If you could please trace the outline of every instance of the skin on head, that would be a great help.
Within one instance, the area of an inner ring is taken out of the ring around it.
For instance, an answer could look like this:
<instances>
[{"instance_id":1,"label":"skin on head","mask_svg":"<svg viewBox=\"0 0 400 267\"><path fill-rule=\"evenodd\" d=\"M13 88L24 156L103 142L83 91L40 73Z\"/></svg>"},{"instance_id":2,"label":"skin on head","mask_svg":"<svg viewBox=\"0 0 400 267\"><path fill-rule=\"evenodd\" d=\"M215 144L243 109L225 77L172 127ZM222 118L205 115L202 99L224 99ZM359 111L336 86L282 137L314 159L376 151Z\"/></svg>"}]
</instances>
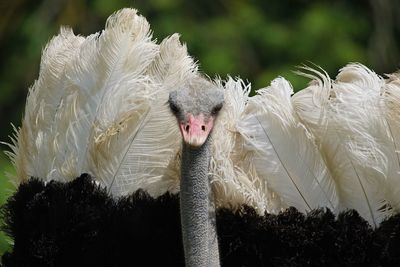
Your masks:
<instances>
[{"instance_id":1,"label":"skin on head","mask_svg":"<svg viewBox=\"0 0 400 267\"><path fill-rule=\"evenodd\" d=\"M219 257L218 241L216 227L214 201L209 180L209 164L211 155L210 140L210 135L219 112L223 105L224 99L223 92L210 82L205 79L200 77L188 80L185 85L177 90L170 93L169 100L170 109L177 119L178 125L183 138L180 190L180 209L184 252L186 267L193 267L206 266L216 267L220 266Z\"/></svg>"}]
</instances>

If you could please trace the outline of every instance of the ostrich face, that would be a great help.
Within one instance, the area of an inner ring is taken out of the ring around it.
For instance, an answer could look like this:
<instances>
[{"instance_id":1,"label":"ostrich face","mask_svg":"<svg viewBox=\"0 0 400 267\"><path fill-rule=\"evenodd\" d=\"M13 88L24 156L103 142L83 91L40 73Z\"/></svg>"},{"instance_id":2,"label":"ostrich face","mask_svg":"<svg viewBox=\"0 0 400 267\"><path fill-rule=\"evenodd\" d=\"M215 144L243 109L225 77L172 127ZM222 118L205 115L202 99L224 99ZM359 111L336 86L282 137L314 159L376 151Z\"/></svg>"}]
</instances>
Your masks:
<instances>
[{"instance_id":1,"label":"ostrich face","mask_svg":"<svg viewBox=\"0 0 400 267\"><path fill-rule=\"evenodd\" d=\"M198 147L202 146L211 132L216 118L224 103L224 97L223 92L210 82L202 78L196 78L187 83L181 88L170 93L168 102L172 113L176 116L183 139L184 142L192 147Z\"/></svg>"}]
</instances>

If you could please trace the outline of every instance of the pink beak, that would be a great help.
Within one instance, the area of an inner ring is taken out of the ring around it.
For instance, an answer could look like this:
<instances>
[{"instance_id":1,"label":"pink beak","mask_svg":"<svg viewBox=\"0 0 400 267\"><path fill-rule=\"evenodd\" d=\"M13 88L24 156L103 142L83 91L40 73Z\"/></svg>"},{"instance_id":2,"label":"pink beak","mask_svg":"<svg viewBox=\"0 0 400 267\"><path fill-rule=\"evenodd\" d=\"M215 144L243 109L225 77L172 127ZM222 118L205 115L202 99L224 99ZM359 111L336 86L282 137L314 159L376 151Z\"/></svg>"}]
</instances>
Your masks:
<instances>
[{"instance_id":1,"label":"pink beak","mask_svg":"<svg viewBox=\"0 0 400 267\"><path fill-rule=\"evenodd\" d=\"M181 134L182 134L184 142L189 145L195 147L199 147L203 145L213 127L213 119L211 116L207 122L205 122L205 117L201 114L197 116L193 116L192 114L188 114L188 118L187 122L181 122L180 125Z\"/></svg>"}]
</instances>

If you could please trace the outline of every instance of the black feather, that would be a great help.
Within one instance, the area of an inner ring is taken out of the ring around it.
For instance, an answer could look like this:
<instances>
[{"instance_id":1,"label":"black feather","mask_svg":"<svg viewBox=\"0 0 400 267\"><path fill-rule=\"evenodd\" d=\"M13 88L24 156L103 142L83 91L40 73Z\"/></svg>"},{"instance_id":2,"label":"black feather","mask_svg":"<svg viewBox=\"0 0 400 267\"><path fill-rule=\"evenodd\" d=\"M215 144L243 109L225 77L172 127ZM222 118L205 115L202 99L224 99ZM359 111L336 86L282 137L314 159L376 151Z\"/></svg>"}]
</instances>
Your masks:
<instances>
[{"instance_id":1,"label":"black feather","mask_svg":"<svg viewBox=\"0 0 400 267\"><path fill-rule=\"evenodd\" d=\"M89 175L85 174L69 183L51 182L46 185L38 179L32 179L25 184L21 184L18 190L1 210L6 223L4 229L15 241L14 250L2 256L3 266L184 266L179 213L179 195L166 194L156 199L152 198L145 192L140 190L129 196L115 200L93 182ZM305 215L292 208L276 215L259 216L252 207L244 206L240 210L218 209L217 214L217 222L222 266L400 266L400 215L393 216L385 221L375 230L353 210L342 213L336 218L330 210L324 209L315 210Z\"/></svg>"}]
</instances>

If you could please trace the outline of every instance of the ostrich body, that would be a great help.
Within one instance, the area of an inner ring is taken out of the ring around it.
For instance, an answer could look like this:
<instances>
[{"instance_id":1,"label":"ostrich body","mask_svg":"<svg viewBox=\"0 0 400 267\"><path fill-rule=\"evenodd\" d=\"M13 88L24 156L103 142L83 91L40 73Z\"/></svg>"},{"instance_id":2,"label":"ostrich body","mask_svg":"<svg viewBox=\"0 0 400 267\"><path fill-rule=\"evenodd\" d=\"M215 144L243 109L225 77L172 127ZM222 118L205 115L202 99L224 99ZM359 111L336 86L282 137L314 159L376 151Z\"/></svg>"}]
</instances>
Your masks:
<instances>
[{"instance_id":1,"label":"ostrich body","mask_svg":"<svg viewBox=\"0 0 400 267\"><path fill-rule=\"evenodd\" d=\"M219 266L219 258L218 241L216 229L214 199L210 189L209 172L209 167L211 155L211 149L210 145L212 141L210 134L212 130L214 122L223 103L223 93L215 89L213 85L200 77L196 77L188 82L181 90L170 92L169 102L171 110L176 116L183 139L182 152L180 191L180 209L184 250L186 266Z\"/></svg>"}]
</instances>

